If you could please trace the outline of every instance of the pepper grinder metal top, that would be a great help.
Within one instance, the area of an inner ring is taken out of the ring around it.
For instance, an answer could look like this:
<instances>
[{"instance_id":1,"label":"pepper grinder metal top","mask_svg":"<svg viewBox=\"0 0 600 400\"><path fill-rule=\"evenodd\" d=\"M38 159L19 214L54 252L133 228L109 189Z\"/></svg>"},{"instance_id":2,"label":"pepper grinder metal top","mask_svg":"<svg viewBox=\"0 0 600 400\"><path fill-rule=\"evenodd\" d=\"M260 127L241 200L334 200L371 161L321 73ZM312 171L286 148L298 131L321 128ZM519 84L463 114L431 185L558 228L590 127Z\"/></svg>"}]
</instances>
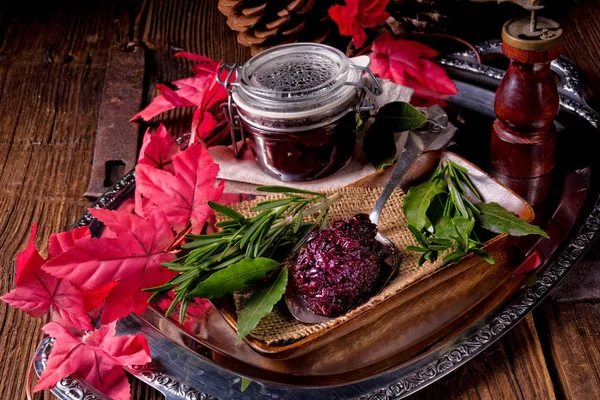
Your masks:
<instances>
[{"instance_id":1,"label":"pepper grinder metal top","mask_svg":"<svg viewBox=\"0 0 600 400\"><path fill-rule=\"evenodd\" d=\"M553 73L550 68L550 62L561 54L563 31L558 23L548 18L538 16L537 12L543 7L536 0L506 0L519 4L532 11L531 18L519 18L508 21L502 29L503 52L512 61L496 93L494 109L497 117L493 125L491 139L491 164L496 171L509 177L518 178L532 178L541 176L550 172L554 164L555 142L556 133L553 123L559 109L559 96Z\"/></svg>"},{"instance_id":2,"label":"pepper grinder metal top","mask_svg":"<svg viewBox=\"0 0 600 400\"><path fill-rule=\"evenodd\" d=\"M536 11L531 11L531 18L518 18L507 21L504 25L502 31L502 38L503 42L515 48L528 51L543 51L553 49L561 44L563 35L563 30L559 23L551 19L542 16L538 16Z\"/></svg>"}]
</instances>

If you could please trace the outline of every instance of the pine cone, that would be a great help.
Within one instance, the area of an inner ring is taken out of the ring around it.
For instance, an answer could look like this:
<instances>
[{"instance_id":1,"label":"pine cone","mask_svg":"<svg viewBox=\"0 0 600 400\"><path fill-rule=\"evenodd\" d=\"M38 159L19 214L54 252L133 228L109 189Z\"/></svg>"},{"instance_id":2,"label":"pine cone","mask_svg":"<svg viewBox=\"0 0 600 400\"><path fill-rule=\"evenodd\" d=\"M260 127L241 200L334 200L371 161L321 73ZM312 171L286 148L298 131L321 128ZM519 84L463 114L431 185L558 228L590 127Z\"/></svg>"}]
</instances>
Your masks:
<instances>
[{"instance_id":1,"label":"pine cone","mask_svg":"<svg viewBox=\"0 0 600 400\"><path fill-rule=\"evenodd\" d=\"M239 32L237 39L240 44L251 48L252 56L270 47L281 44L301 42L329 43L337 32L337 26L329 19L328 8L335 2L332 0L219 0L218 8L227 18L227 24L233 30Z\"/></svg>"}]
</instances>

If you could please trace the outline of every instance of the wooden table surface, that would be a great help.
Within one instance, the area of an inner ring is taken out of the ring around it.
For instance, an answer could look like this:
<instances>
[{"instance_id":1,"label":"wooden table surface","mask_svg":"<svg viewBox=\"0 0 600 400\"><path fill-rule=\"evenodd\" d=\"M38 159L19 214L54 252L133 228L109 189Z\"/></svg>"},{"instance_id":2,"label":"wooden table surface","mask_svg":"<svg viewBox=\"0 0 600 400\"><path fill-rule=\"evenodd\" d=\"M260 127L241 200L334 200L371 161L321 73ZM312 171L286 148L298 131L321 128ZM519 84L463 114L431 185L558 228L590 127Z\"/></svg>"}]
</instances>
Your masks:
<instances>
[{"instance_id":1,"label":"wooden table surface","mask_svg":"<svg viewBox=\"0 0 600 400\"><path fill-rule=\"evenodd\" d=\"M147 85L149 98L154 95L154 83L171 81L188 75L188 64L173 60L172 54L181 49L232 62L242 62L250 56L248 50L237 45L234 34L227 28L224 17L217 11L216 0L188 1L56 1L34 6L32 2L0 2L0 294L13 288L14 256L25 247L32 223L39 222L38 247L53 232L68 229L90 203L81 197L89 181L96 126L110 48L125 38L143 41L150 51ZM548 300L513 330L470 363L414 395L411 399L600 399L600 305L591 303L555 303ZM47 320L35 319L0 302L0 399L24 399L27 370L30 358L42 336L40 329ZM598 109L600 96L600 4L593 0L568 0L556 5L554 11L566 29L565 53L580 65L588 79L586 93L592 106ZM160 394L132 379L133 399L161 399ZM173 112L164 120L177 122L189 117L189 113ZM470 30L470 38L486 39L493 36L478 36L478 31ZM49 393L37 394L38 399L54 398ZM489 24L500 35L499 23ZM521 10L515 7L506 12L520 14Z\"/></svg>"}]
</instances>

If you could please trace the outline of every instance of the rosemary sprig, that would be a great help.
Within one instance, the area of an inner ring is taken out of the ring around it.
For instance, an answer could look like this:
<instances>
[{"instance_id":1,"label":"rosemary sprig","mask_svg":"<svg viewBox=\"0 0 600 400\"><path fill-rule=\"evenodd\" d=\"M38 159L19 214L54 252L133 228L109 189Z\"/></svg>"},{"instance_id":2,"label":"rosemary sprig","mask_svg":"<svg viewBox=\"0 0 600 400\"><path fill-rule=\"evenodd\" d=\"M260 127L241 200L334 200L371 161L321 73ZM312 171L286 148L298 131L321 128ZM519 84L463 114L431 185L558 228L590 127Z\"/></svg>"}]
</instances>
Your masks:
<instances>
[{"instance_id":1,"label":"rosemary sprig","mask_svg":"<svg viewBox=\"0 0 600 400\"><path fill-rule=\"evenodd\" d=\"M322 227L327 223L328 207L342 196L337 193L328 197L320 193L279 186L263 186L256 189L263 192L284 194L284 198L260 202L251 211L258 212L255 216L248 218L228 207L212 202L207 203L210 207L228 218L216 224L220 231L209 235L186 235L188 242L181 246L186 253L172 262L162 263L165 267L179 273L166 284L144 290L155 292L149 301L153 301L160 295L172 289L175 293L175 298L166 313L167 317L181 302L180 321L184 317L190 298L194 296L201 284L216 272L239 263L246 259L270 258L275 259L282 258L286 254L278 254L278 249L287 245L293 252L303 243L309 233L316 227ZM314 222L304 222L305 217L314 215Z\"/></svg>"}]
</instances>

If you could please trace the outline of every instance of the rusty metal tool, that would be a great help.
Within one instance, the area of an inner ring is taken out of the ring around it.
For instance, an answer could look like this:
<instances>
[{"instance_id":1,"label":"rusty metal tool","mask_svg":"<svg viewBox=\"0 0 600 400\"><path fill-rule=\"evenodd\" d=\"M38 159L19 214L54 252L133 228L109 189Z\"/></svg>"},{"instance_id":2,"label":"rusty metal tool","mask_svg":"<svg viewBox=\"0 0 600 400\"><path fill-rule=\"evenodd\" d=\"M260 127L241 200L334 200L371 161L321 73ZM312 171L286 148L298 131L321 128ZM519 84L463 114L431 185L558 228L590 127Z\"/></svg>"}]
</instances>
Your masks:
<instances>
[{"instance_id":1,"label":"rusty metal tool","mask_svg":"<svg viewBox=\"0 0 600 400\"><path fill-rule=\"evenodd\" d=\"M143 100L145 60L145 47L141 41L115 45L110 51L101 105L98 119L93 158L92 171L89 184L84 196L90 199L96 199L109 188L124 174L136 166L140 129L138 124L130 122L130 118L138 112Z\"/></svg>"}]
</instances>

